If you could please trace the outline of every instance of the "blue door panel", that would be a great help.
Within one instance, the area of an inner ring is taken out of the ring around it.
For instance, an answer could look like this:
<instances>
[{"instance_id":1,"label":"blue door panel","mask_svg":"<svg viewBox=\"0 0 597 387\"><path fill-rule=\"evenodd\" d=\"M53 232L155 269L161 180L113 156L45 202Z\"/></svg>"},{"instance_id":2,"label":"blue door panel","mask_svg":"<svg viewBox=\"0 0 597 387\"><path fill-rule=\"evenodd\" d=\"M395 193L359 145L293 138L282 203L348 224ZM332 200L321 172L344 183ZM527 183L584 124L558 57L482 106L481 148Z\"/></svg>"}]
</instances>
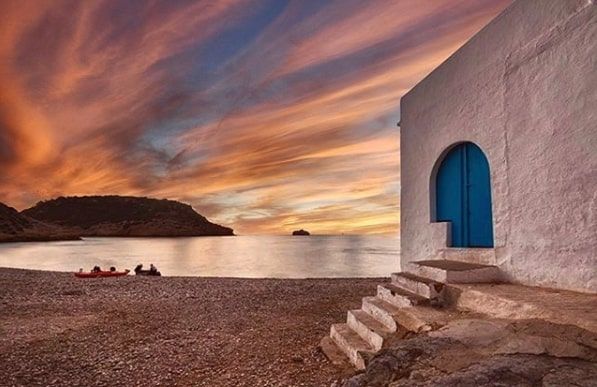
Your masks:
<instances>
[{"instance_id":1,"label":"blue door panel","mask_svg":"<svg viewBox=\"0 0 597 387\"><path fill-rule=\"evenodd\" d=\"M463 160L463 149L457 148L448 153L444 159L437 173L436 182L436 196L437 202L436 213L437 221L447 221L451 222L451 240L452 246L459 247L464 246L464 229L463 225L464 219L462 210L463 190L462 174L461 172Z\"/></svg>"},{"instance_id":2,"label":"blue door panel","mask_svg":"<svg viewBox=\"0 0 597 387\"><path fill-rule=\"evenodd\" d=\"M468 232L469 246L474 247L493 247L492 215L491 200L491 190L489 168L488 162L481 149L473 144L467 144L467 175L468 205L468 214L469 223Z\"/></svg>"},{"instance_id":3,"label":"blue door panel","mask_svg":"<svg viewBox=\"0 0 597 387\"><path fill-rule=\"evenodd\" d=\"M493 247L493 238L489 165L481 149L472 143L463 143L450 150L441 163L436 176L436 215L437 221L446 221L451 223L451 247Z\"/></svg>"}]
</instances>

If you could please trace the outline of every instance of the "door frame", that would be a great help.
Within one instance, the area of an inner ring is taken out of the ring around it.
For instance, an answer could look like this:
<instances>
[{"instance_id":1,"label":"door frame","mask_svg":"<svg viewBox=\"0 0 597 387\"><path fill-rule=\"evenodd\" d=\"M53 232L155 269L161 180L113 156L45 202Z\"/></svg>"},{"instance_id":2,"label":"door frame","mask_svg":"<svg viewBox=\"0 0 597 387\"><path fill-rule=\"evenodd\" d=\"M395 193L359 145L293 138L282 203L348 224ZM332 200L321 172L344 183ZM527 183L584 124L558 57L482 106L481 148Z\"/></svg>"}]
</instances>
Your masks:
<instances>
[{"instance_id":1,"label":"door frame","mask_svg":"<svg viewBox=\"0 0 597 387\"><path fill-rule=\"evenodd\" d=\"M463 144L471 143L480 149L487 162L490 186L490 190L491 200L490 204L492 229L492 248L495 248L495 230L493 230L494 223L493 208L493 185L491 175L491 165L485 151L475 142L468 140L464 140L453 143L444 149L437 158L432 168L429 178L429 214L431 223L445 223L445 222L437 220L437 203L436 180L439 169L447 155L455 148ZM449 230L447 242L448 245L452 245L451 230ZM463 217L463 221L468 223L468 217ZM468 191L464 190L463 195L468 195ZM459 247L462 248L476 248L474 247ZM466 158L466 151L464 156Z\"/></svg>"}]
</instances>

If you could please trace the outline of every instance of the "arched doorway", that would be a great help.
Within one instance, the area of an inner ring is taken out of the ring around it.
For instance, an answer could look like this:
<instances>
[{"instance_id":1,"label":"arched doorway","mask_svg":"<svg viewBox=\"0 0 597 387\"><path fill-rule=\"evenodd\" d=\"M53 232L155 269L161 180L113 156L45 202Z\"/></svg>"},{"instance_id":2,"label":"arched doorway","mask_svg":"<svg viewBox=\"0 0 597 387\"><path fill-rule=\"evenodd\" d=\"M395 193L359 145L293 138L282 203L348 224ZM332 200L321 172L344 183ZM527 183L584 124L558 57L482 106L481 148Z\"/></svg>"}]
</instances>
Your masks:
<instances>
[{"instance_id":1,"label":"arched doorway","mask_svg":"<svg viewBox=\"0 0 597 387\"><path fill-rule=\"evenodd\" d=\"M442 160L437 170L435 181L436 222L451 222L451 247L493 247L491 188L489 164L482 150L476 145L466 141L451 148Z\"/></svg>"}]
</instances>

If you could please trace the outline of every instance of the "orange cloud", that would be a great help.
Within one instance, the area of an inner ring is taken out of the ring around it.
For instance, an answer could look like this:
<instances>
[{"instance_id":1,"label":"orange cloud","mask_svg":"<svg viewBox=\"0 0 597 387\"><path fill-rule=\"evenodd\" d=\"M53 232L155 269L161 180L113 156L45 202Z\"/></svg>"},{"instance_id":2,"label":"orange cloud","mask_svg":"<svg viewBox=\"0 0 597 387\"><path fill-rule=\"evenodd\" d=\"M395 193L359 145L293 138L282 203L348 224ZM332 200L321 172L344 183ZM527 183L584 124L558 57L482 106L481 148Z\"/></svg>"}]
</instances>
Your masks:
<instances>
[{"instance_id":1,"label":"orange cloud","mask_svg":"<svg viewBox=\"0 0 597 387\"><path fill-rule=\"evenodd\" d=\"M166 197L187 201L213 220L232 226L240 233L286 233L301 226L317 233L396 233L399 229L399 134L395 124L399 119L399 98L510 2L506 0L455 0L446 2L386 1L327 3L229 0L214 2L169 2L85 1L22 2L7 0L0 7L0 200L23 209L40 199L59 195L126 194Z\"/></svg>"}]
</instances>

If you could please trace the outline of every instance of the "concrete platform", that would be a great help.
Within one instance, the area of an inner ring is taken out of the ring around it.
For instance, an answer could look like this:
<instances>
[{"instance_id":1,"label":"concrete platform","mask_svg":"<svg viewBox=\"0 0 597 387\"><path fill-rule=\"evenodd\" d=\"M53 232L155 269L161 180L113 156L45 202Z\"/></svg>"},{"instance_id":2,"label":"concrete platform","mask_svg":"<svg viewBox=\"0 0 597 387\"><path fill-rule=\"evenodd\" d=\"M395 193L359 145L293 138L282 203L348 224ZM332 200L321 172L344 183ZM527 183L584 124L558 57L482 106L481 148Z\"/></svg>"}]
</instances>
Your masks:
<instances>
[{"instance_id":1,"label":"concrete platform","mask_svg":"<svg viewBox=\"0 0 597 387\"><path fill-rule=\"evenodd\" d=\"M427 278L442 283L478 283L497 282L501 279L499 269L495 266L476 264L457 261L443 260L426 260L420 261L412 262L407 271L412 271L414 275Z\"/></svg>"},{"instance_id":2,"label":"concrete platform","mask_svg":"<svg viewBox=\"0 0 597 387\"><path fill-rule=\"evenodd\" d=\"M497 262L494 248L446 248L440 250L436 259L465 262L483 265L497 265Z\"/></svg>"},{"instance_id":3,"label":"concrete platform","mask_svg":"<svg viewBox=\"0 0 597 387\"><path fill-rule=\"evenodd\" d=\"M592 332L597 332L597 294L593 294L509 284L450 284L447 288L447 296L450 303L456 308L484 314L491 317L511 319L541 319L558 324L567 324L574 325Z\"/></svg>"}]
</instances>

